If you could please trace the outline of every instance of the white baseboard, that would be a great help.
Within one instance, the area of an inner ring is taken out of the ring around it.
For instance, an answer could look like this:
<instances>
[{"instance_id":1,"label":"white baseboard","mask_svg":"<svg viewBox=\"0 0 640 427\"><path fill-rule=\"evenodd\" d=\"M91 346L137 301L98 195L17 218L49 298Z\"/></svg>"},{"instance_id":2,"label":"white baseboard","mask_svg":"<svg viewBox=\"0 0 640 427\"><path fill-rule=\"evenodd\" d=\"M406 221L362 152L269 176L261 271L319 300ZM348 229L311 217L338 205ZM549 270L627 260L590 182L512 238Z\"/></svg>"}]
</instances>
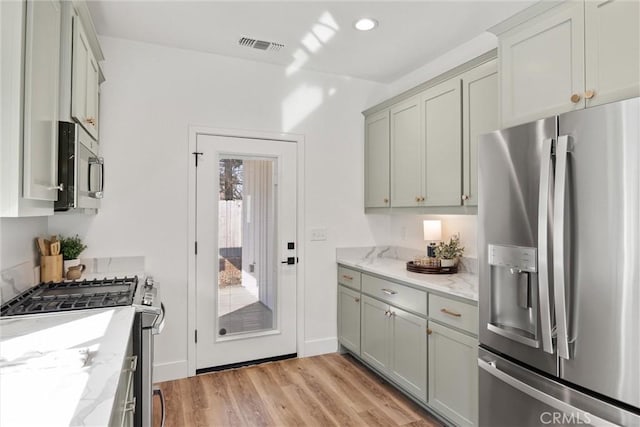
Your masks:
<instances>
[{"instance_id":1,"label":"white baseboard","mask_svg":"<svg viewBox=\"0 0 640 427\"><path fill-rule=\"evenodd\" d=\"M336 352L338 348L338 342L336 337L329 338L325 338L305 341L304 346L302 350L302 354L298 354L299 357L307 357L324 354Z\"/></svg>"},{"instance_id":2,"label":"white baseboard","mask_svg":"<svg viewBox=\"0 0 640 427\"><path fill-rule=\"evenodd\" d=\"M181 360L177 361L163 363L154 363L153 380L154 383L174 380L188 377L188 365L187 360Z\"/></svg>"}]
</instances>

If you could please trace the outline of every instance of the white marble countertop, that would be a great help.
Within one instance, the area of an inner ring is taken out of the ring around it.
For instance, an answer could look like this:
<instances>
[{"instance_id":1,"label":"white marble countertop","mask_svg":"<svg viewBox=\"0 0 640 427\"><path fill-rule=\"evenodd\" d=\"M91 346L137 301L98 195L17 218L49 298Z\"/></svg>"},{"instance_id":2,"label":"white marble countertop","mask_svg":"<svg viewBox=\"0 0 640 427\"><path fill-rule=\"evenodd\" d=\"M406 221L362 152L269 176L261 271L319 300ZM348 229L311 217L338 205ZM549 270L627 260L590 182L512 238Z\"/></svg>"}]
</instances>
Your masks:
<instances>
[{"instance_id":1,"label":"white marble countertop","mask_svg":"<svg viewBox=\"0 0 640 427\"><path fill-rule=\"evenodd\" d=\"M109 424L117 386L123 364L135 311L131 306L105 309L96 309L0 318L0 426L104 426Z\"/></svg>"},{"instance_id":2,"label":"white marble countertop","mask_svg":"<svg viewBox=\"0 0 640 427\"><path fill-rule=\"evenodd\" d=\"M414 273L406 270L406 262L412 259L417 251L408 249L388 247L380 247L370 248L338 248L336 254L336 262L345 266L355 268L382 276L441 293L463 298L474 302L478 302L478 276L467 272L443 275Z\"/></svg>"}]
</instances>

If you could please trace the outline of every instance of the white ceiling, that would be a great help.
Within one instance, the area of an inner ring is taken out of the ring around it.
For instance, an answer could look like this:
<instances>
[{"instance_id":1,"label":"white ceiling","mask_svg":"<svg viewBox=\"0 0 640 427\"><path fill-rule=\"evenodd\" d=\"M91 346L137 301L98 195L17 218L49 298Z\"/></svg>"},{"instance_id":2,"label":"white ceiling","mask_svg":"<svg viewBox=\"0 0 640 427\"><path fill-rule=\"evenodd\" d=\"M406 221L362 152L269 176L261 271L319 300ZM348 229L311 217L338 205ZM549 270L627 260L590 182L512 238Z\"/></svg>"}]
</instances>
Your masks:
<instances>
[{"instance_id":1,"label":"white ceiling","mask_svg":"<svg viewBox=\"0 0 640 427\"><path fill-rule=\"evenodd\" d=\"M532 4L532 1L400 1L389 2L369 1L313 2L307 1L285 2L261 1L257 2L235 1L123 1L91 0L89 6L98 34L103 35L283 65L291 72L300 68L349 76L388 83L423 65L449 50L477 36L490 27ZM281 51L265 51L239 46L238 41L242 36L285 44ZM359 32L352 27L355 19L366 16L379 20L378 28L369 32Z\"/></svg>"}]
</instances>

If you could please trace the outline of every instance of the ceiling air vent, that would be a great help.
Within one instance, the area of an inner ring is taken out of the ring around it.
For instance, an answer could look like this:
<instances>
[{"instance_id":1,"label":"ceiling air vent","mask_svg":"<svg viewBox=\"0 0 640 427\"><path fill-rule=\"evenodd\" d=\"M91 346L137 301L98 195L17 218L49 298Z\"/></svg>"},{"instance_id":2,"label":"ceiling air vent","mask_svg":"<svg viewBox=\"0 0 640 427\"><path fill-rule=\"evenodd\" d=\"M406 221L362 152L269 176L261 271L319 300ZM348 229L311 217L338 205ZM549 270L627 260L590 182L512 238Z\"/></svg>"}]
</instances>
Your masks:
<instances>
[{"instance_id":1,"label":"ceiling air vent","mask_svg":"<svg viewBox=\"0 0 640 427\"><path fill-rule=\"evenodd\" d=\"M261 50L278 51L284 47L284 44L273 42L258 40L246 37L242 37L238 42L240 46L248 47L257 49Z\"/></svg>"}]
</instances>

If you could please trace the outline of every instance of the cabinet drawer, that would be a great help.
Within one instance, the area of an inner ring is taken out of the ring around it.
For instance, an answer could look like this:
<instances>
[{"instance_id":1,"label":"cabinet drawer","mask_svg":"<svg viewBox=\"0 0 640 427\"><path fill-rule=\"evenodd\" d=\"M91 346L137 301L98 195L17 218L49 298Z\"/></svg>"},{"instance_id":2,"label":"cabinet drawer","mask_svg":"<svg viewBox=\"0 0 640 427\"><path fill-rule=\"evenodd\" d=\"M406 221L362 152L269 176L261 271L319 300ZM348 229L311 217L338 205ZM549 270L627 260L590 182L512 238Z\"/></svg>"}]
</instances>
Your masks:
<instances>
[{"instance_id":1,"label":"cabinet drawer","mask_svg":"<svg viewBox=\"0 0 640 427\"><path fill-rule=\"evenodd\" d=\"M374 297L389 303L394 306L406 309L422 315L426 315L426 293L422 291L378 278L362 274L362 291Z\"/></svg>"},{"instance_id":2,"label":"cabinet drawer","mask_svg":"<svg viewBox=\"0 0 640 427\"><path fill-rule=\"evenodd\" d=\"M361 288L361 273L357 271L344 267L338 266L338 283L342 285L346 286L359 291Z\"/></svg>"},{"instance_id":3,"label":"cabinet drawer","mask_svg":"<svg viewBox=\"0 0 640 427\"><path fill-rule=\"evenodd\" d=\"M471 333L477 335L478 331L478 314L477 307L472 305L442 297L437 295L429 294L429 317L449 325L462 329Z\"/></svg>"}]
</instances>

